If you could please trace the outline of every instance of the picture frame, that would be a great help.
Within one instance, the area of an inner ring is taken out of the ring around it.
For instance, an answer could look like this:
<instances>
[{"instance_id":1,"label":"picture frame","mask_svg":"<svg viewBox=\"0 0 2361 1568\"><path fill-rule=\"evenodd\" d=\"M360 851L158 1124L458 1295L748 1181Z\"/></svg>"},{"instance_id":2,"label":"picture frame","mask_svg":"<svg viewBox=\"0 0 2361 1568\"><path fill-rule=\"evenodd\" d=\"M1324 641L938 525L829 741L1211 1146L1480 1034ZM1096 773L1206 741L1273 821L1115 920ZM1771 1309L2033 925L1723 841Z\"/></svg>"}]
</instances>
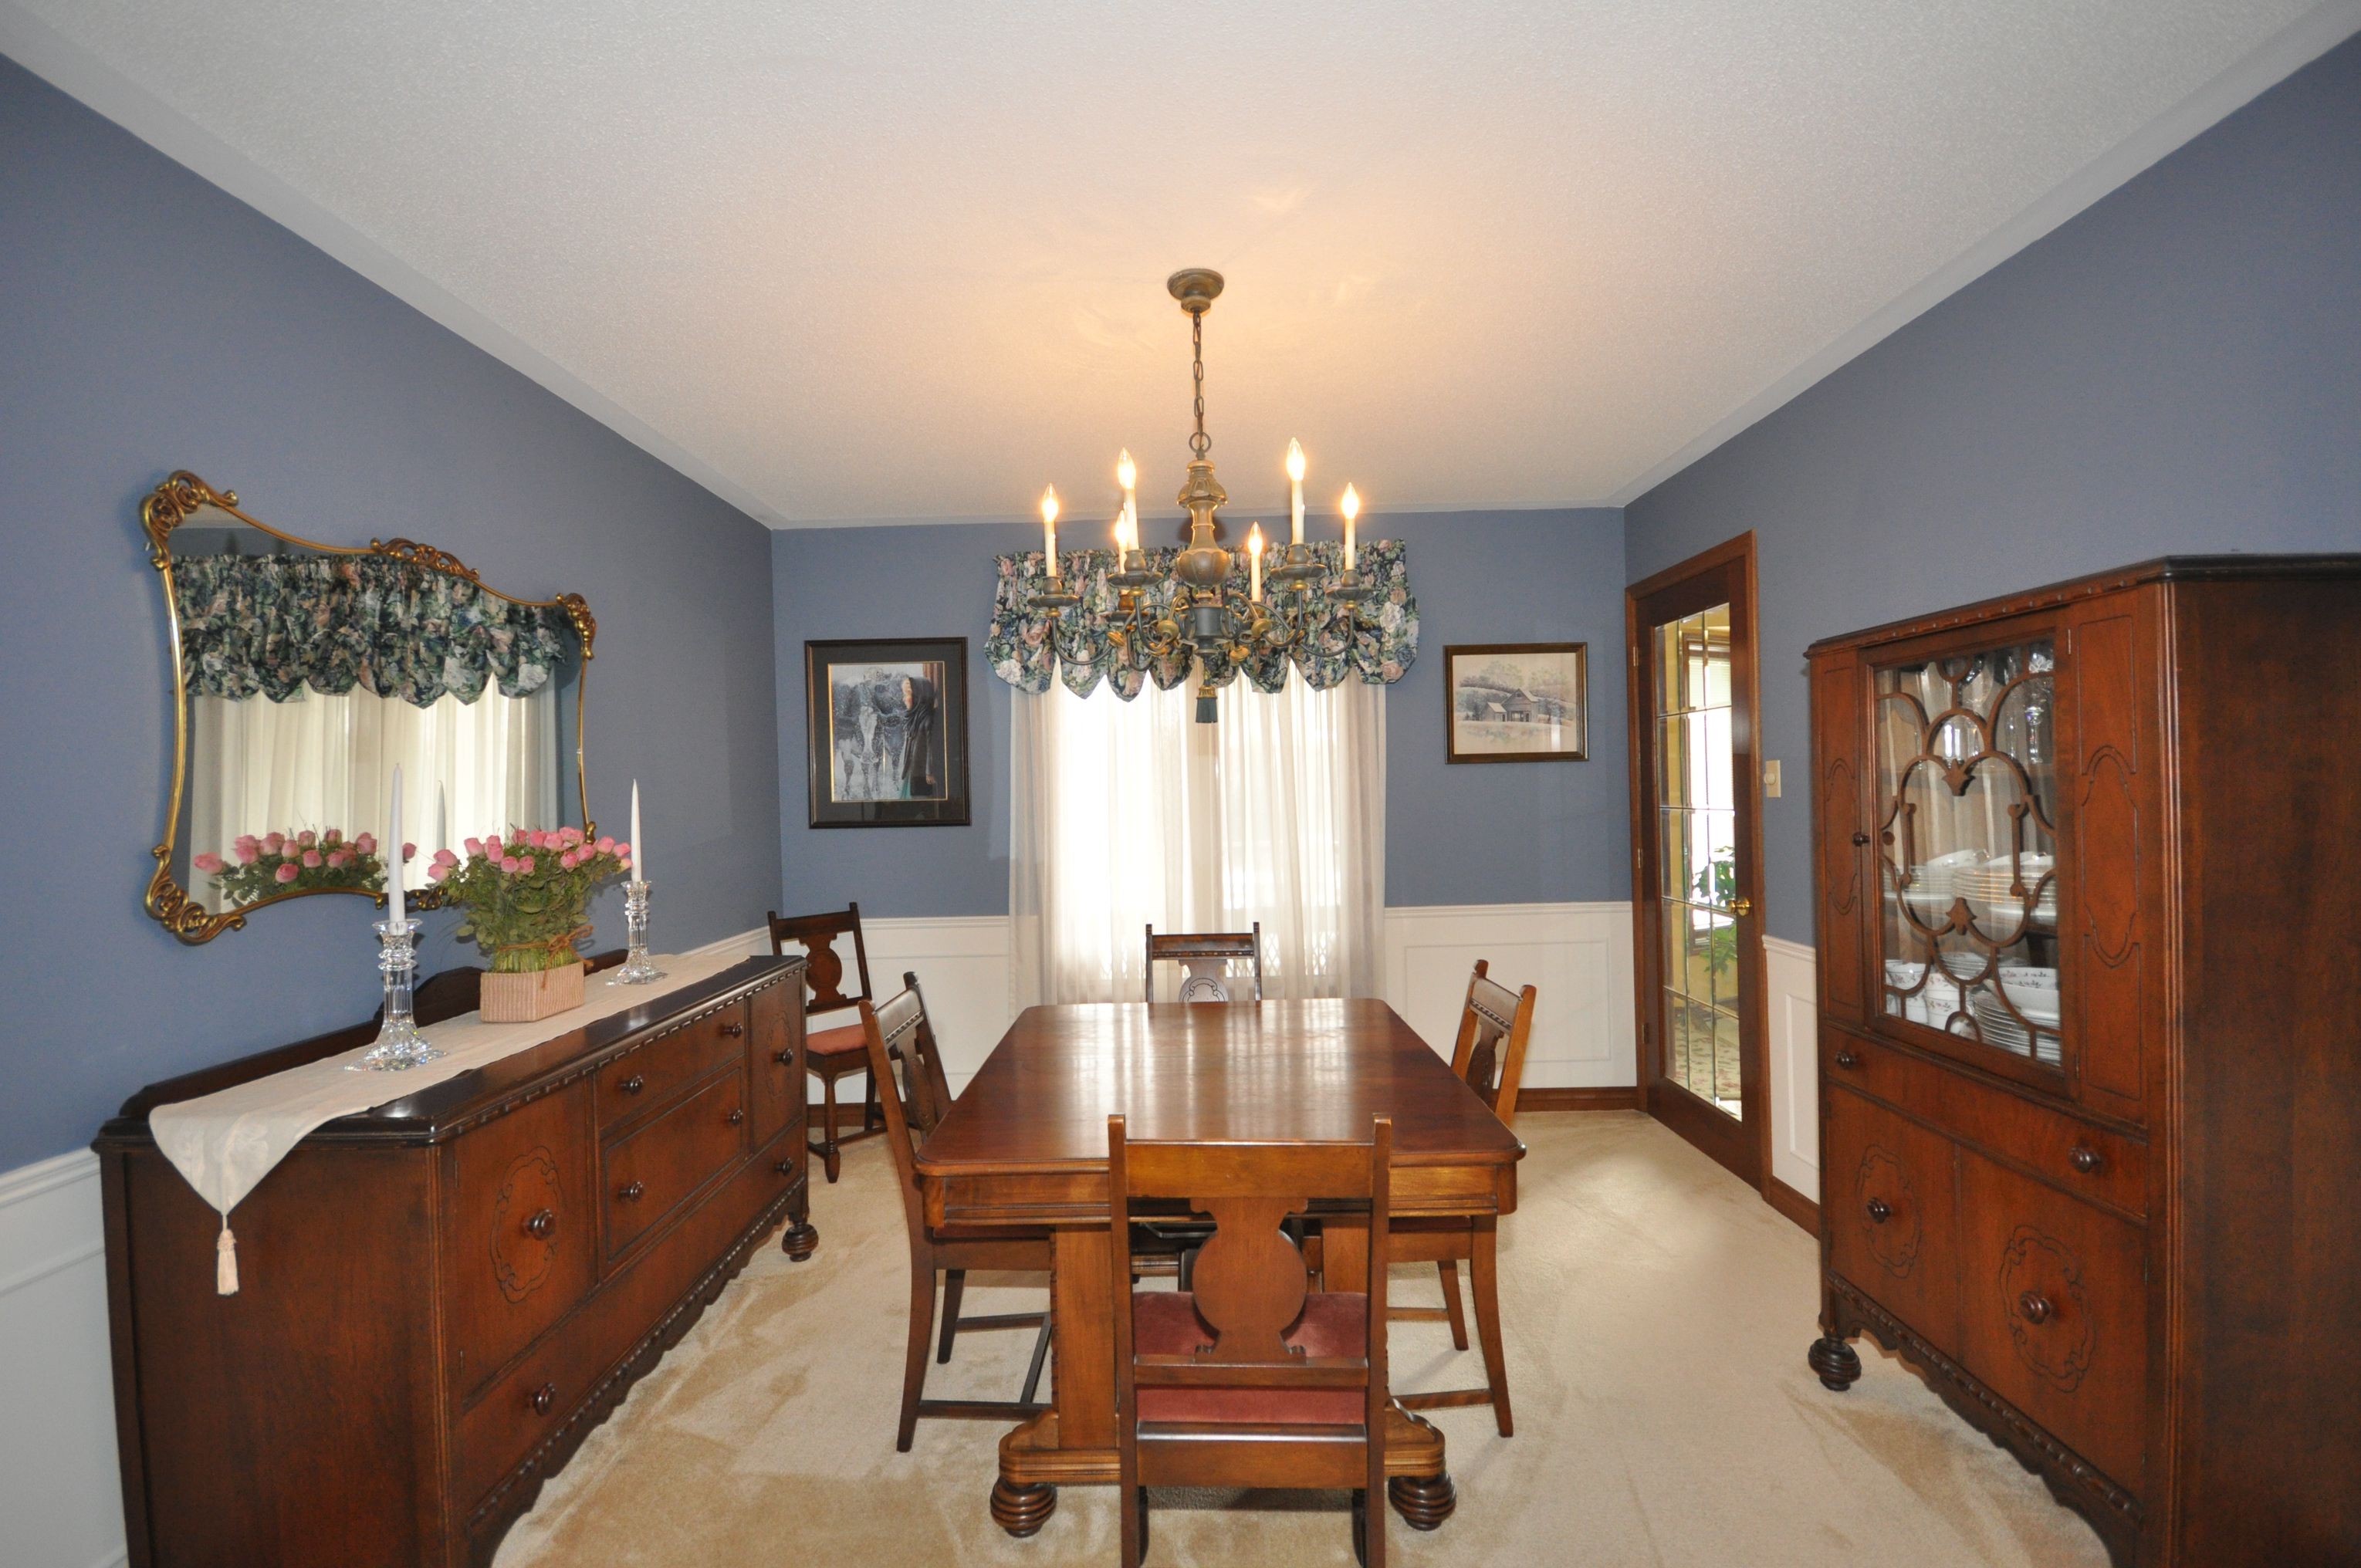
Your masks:
<instances>
[{"instance_id":1,"label":"picture frame","mask_svg":"<svg viewBox=\"0 0 2361 1568\"><path fill-rule=\"evenodd\" d=\"M1451 763L1530 762L1587 760L1587 645L1584 642L1447 645L1444 650L1447 762Z\"/></svg>"},{"instance_id":2,"label":"picture frame","mask_svg":"<svg viewBox=\"0 0 2361 1568\"><path fill-rule=\"evenodd\" d=\"M967 639L962 638L811 640L805 642L809 827L814 828L916 826L968 826L971 820Z\"/></svg>"}]
</instances>

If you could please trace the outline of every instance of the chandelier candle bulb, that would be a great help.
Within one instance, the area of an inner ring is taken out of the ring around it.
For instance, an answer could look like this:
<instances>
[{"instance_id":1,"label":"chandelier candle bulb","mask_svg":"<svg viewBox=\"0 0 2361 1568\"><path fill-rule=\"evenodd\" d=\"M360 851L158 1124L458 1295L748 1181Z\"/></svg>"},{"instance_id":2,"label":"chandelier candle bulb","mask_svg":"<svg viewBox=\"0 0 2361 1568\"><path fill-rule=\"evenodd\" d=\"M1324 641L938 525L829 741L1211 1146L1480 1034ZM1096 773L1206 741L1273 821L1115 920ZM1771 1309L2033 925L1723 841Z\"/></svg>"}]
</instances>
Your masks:
<instances>
[{"instance_id":1,"label":"chandelier candle bulb","mask_svg":"<svg viewBox=\"0 0 2361 1568\"><path fill-rule=\"evenodd\" d=\"M1048 576L1053 581L1060 576L1055 526L1060 509L1060 503L1053 486L1045 488L1040 504L1044 531L1044 546Z\"/></svg>"},{"instance_id":2,"label":"chandelier candle bulb","mask_svg":"<svg viewBox=\"0 0 2361 1568\"><path fill-rule=\"evenodd\" d=\"M1287 454L1286 469L1290 480L1291 544L1301 545L1304 542L1304 511L1302 484L1306 470L1305 458L1299 441L1291 437Z\"/></svg>"},{"instance_id":3,"label":"chandelier candle bulb","mask_svg":"<svg viewBox=\"0 0 2361 1568\"><path fill-rule=\"evenodd\" d=\"M1345 573L1353 572L1356 563L1356 529L1357 514L1360 509L1360 502L1354 486L1348 482L1340 504L1344 518L1343 565Z\"/></svg>"},{"instance_id":4,"label":"chandelier candle bulb","mask_svg":"<svg viewBox=\"0 0 2361 1568\"><path fill-rule=\"evenodd\" d=\"M1247 543L1250 566L1250 601L1259 604L1262 599L1262 558L1264 548L1264 541L1258 521L1251 527Z\"/></svg>"}]
</instances>

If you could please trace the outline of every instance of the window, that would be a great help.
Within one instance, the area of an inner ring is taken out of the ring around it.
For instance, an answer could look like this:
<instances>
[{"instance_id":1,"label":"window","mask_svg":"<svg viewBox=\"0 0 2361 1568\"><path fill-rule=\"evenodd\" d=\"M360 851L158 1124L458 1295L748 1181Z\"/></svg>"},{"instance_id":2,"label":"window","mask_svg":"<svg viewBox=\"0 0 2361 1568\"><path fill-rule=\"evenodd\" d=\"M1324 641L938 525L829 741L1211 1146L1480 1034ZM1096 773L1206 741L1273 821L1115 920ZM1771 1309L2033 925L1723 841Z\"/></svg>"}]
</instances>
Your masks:
<instances>
[{"instance_id":1,"label":"window","mask_svg":"<svg viewBox=\"0 0 2361 1568\"><path fill-rule=\"evenodd\" d=\"M1145 692L1126 704L1104 688L1082 699L1058 685L1040 696L1017 692L1013 701L1012 908L1016 916L1019 971L1040 1002L1131 1001L1141 996L1145 931L1241 931L1261 922L1267 997L1377 994L1383 894L1384 689L1352 680L1317 693L1293 674L1283 693L1269 696L1235 682L1219 693L1219 722L1193 724L1194 685Z\"/></svg>"}]
</instances>

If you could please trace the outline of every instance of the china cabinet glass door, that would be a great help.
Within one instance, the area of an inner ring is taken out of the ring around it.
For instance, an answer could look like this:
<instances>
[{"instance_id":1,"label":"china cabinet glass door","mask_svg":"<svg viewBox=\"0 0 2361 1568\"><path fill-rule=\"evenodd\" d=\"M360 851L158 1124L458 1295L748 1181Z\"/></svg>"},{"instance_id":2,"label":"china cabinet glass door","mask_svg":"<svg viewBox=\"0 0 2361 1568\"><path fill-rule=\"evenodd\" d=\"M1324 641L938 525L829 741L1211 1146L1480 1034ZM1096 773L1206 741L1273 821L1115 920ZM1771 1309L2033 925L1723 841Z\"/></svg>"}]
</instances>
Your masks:
<instances>
[{"instance_id":1,"label":"china cabinet glass door","mask_svg":"<svg viewBox=\"0 0 2361 1568\"><path fill-rule=\"evenodd\" d=\"M2054 643L2041 636L1999 647L1939 655L1875 672L1876 823L1880 859L1881 1009L1885 1016L2062 1070L2064 1038L2059 957Z\"/></svg>"}]
</instances>

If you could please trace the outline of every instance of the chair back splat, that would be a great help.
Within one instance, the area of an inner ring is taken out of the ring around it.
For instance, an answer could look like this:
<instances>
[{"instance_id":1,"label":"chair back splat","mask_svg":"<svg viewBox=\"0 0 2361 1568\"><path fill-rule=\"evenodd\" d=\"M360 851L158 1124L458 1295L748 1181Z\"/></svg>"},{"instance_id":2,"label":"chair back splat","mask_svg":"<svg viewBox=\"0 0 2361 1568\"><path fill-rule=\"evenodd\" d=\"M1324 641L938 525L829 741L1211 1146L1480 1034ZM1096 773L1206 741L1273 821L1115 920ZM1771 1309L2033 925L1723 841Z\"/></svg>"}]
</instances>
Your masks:
<instances>
[{"instance_id":1,"label":"chair back splat","mask_svg":"<svg viewBox=\"0 0 2361 1568\"><path fill-rule=\"evenodd\" d=\"M1383 1568L1386 1421L1389 1406L1385 1329L1392 1120L1376 1116L1368 1144L1129 1143L1123 1115L1108 1123L1116 1366L1116 1409L1125 1568L1137 1568L1144 1550L1148 1486L1288 1486L1356 1491L1355 1523L1367 1563ZM1215 1231L1197 1256L1191 1291L1136 1290L1132 1286L1131 1210L1136 1200L1180 1201L1212 1219ZM1367 1288L1364 1291L1312 1291L1305 1258L1281 1224L1313 1209L1334 1217L1368 1216Z\"/></svg>"},{"instance_id":2,"label":"chair back splat","mask_svg":"<svg viewBox=\"0 0 2361 1568\"><path fill-rule=\"evenodd\" d=\"M1478 959L1473 969L1453 1058L1453 1069L1504 1123L1512 1125L1538 992L1531 984L1515 993L1488 978L1488 961Z\"/></svg>"},{"instance_id":3,"label":"chair back splat","mask_svg":"<svg viewBox=\"0 0 2361 1568\"><path fill-rule=\"evenodd\" d=\"M1151 923L1145 928L1144 1001L1156 1002L1156 967L1159 961L1179 963L1184 970L1177 999L1183 1003L1229 1003L1234 1000L1229 966L1233 960L1246 960L1249 970L1253 1002L1259 1003L1263 996L1263 967L1259 921L1247 932L1157 935Z\"/></svg>"}]
</instances>

